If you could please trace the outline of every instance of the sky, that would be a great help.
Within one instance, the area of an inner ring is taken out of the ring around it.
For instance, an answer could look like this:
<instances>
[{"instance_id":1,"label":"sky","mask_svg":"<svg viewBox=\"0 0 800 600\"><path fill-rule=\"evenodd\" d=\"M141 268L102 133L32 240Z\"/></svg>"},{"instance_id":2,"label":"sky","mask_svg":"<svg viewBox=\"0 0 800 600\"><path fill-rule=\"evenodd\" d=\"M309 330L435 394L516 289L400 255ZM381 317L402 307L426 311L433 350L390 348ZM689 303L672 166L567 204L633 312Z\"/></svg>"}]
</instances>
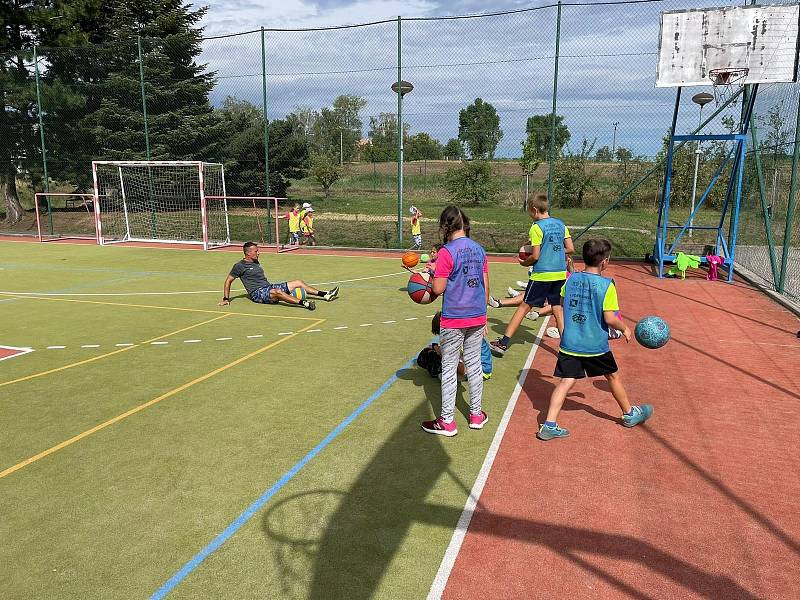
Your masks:
<instances>
[{"instance_id":1,"label":"sky","mask_svg":"<svg viewBox=\"0 0 800 600\"><path fill-rule=\"evenodd\" d=\"M397 99L389 87L397 78L397 22L337 30L305 32L270 30L320 28L403 18L402 27L402 78L412 82L416 88L403 99L403 116L412 134L425 131L444 143L458 134L458 112L479 97L496 107L504 134L496 154L500 157L519 157L527 118L552 111L555 40L557 10L545 1L496 0L492 2L417 0L206 0L209 9L202 23L207 37L266 28L267 113L271 119L280 118L299 107L318 109L330 105L339 94L354 94L368 100L362 115L366 137L370 115L397 111ZM629 147L635 155L655 155L671 120L676 90L654 87L661 11L742 3L731 0L670 0L663 2L622 5L565 6L562 13L557 108L571 131L570 151L580 151L583 140L597 148L604 146ZM218 82L211 100L217 106L228 96L262 105L261 34L257 33L204 41L202 59L217 75ZM485 13L489 4L493 13L541 6L535 11L481 18L422 21L412 19ZM698 107L684 101L680 118L685 131L697 124ZM711 91L710 85L690 92Z\"/></svg>"}]
</instances>

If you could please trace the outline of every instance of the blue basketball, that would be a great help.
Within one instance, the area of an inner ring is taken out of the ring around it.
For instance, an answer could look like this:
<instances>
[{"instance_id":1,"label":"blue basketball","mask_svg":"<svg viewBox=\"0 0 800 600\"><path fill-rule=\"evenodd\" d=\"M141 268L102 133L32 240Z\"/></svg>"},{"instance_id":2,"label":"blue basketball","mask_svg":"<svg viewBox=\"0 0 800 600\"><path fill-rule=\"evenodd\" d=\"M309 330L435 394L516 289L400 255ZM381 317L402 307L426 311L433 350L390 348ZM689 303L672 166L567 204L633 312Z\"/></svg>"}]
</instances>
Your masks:
<instances>
[{"instance_id":1,"label":"blue basketball","mask_svg":"<svg viewBox=\"0 0 800 600\"><path fill-rule=\"evenodd\" d=\"M670 335L670 331L669 327L663 319L657 316L646 316L637 323L634 333L637 341L643 346L650 349L655 349L663 347L669 341Z\"/></svg>"}]
</instances>

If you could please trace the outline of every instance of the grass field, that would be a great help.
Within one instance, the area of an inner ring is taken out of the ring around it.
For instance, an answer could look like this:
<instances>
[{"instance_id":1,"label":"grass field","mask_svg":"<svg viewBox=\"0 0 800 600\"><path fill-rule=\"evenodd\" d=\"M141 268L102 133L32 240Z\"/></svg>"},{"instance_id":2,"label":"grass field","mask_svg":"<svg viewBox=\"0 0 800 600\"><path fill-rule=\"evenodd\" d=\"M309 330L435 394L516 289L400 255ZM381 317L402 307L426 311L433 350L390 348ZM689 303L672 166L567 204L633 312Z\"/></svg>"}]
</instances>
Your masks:
<instances>
[{"instance_id":1,"label":"grass field","mask_svg":"<svg viewBox=\"0 0 800 600\"><path fill-rule=\"evenodd\" d=\"M407 298L397 259L262 254L262 262L271 280L299 277L324 287L341 280L341 299L310 312L288 307L254 305L238 293L230 308L217 307L222 282L237 253L0 242L2 345L31 348L35 351L0 362L0 540L0 586L2 598L131 598L171 591L170 597L413 598L426 595L502 413L515 386L526 352L496 362L495 375L485 388L484 406L493 419L480 433L466 428L448 443L419 431L419 423L439 410L438 382L408 362L431 338L429 319L436 307L415 305ZM232 523L236 531L172 587L163 586ZM519 266L492 264L491 285L503 288L519 275ZM457 407L466 412L463 385ZM527 326L521 340L534 338ZM239 516L254 505L250 518ZM494 318L494 333L503 325Z\"/></svg>"}]
</instances>

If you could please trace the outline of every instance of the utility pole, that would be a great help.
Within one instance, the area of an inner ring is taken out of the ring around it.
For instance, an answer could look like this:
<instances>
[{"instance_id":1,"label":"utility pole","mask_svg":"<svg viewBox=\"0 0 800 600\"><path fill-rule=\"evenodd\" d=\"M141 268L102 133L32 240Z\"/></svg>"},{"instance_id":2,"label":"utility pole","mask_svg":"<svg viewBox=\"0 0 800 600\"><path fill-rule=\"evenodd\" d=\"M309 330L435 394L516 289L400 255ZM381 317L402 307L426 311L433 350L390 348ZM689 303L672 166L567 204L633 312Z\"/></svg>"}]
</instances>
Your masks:
<instances>
[{"instance_id":1,"label":"utility pole","mask_svg":"<svg viewBox=\"0 0 800 600\"><path fill-rule=\"evenodd\" d=\"M612 152L611 150L612 162L615 158L616 138L616 136L617 128L619 124L619 122L614 122L613 125Z\"/></svg>"}]
</instances>

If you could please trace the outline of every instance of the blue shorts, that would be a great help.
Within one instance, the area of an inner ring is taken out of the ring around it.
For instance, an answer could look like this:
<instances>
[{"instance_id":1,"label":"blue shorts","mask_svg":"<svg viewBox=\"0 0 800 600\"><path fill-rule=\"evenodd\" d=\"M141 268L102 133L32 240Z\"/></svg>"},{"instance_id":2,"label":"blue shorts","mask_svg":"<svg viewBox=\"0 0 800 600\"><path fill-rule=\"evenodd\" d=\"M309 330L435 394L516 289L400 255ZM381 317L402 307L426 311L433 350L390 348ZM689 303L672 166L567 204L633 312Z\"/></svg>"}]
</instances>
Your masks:
<instances>
[{"instance_id":1,"label":"blue shorts","mask_svg":"<svg viewBox=\"0 0 800 600\"><path fill-rule=\"evenodd\" d=\"M274 304L278 301L271 300L270 293L273 289L289 294L290 292L287 282L281 282L279 283L274 283L260 288L251 293L250 296L251 301L264 304Z\"/></svg>"},{"instance_id":2,"label":"blue shorts","mask_svg":"<svg viewBox=\"0 0 800 600\"><path fill-rule=\"evenodd\" d=\"M560 306L561 292L566 280L548 281L537 281L529 280L525 293L524 302L528 305L532 307L540 308L544 306L546 301L552 306Z\"/></svg>"}]
</instances>

